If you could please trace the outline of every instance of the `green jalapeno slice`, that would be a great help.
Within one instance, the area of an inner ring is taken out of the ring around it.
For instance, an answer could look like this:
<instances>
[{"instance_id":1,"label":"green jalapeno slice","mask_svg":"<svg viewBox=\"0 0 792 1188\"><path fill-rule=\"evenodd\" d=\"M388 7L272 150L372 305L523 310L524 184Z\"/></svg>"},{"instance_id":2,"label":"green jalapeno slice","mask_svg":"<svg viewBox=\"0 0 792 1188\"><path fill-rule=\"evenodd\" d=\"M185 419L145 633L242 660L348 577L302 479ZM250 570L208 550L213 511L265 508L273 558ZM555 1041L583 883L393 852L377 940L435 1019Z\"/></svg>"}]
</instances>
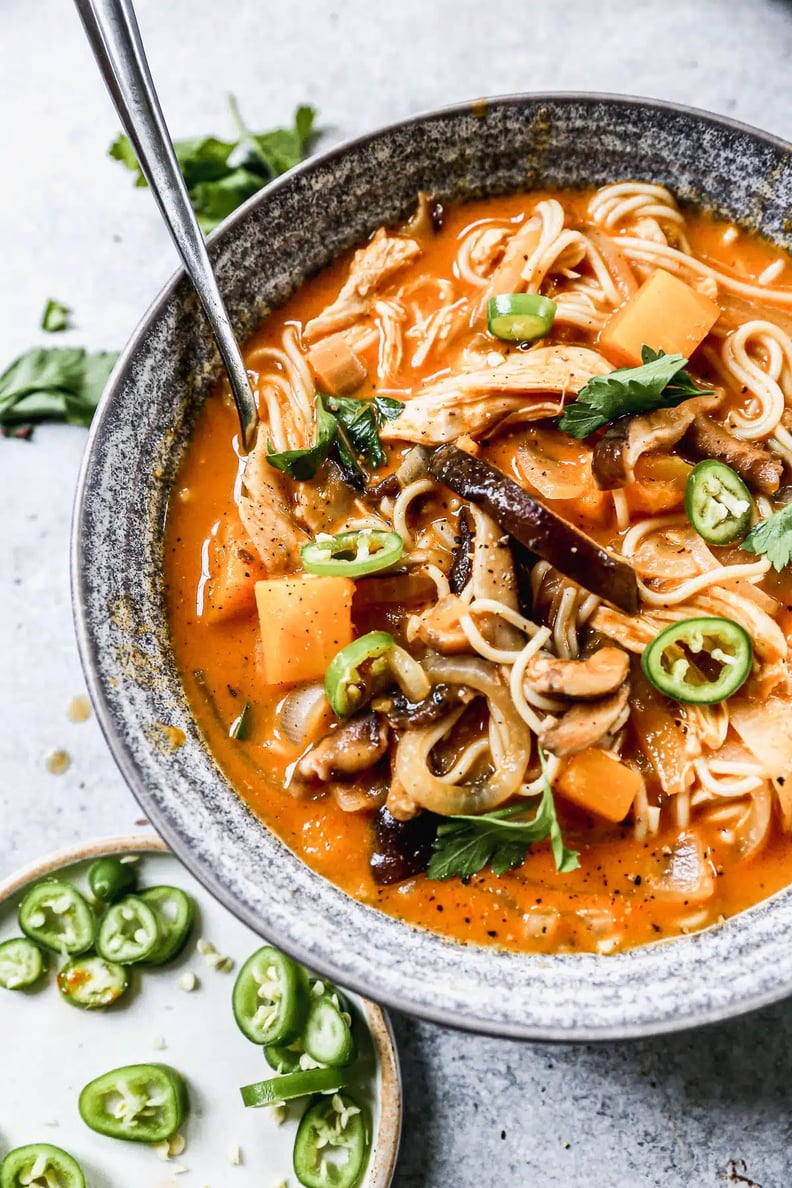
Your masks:
<instances>
[{"instance_id":1,"label":"green jalapeno slice","mask_svg":"<svg viewBox=\"0 0 792 1188\"><path fill-rule=\"evenodd\" d=\"M79 1100L79 1112L86 1125L96 1132L111 1138L134 1142L157 1143L170 1138L177 1132L187 1116L189 1105L186 1085L179 1073L168 1065L158 1063L126 1066L102 1074L83 1088Z\"/></svg>"},{"instance_id":2,"label":"green jalapeno slice","mask_svg":"<svg viewBox=\"0 0 792 1188\"><path fill-rule=\"evenodd\" d=\"M685 506L688 517L695 531L708 543L718 546L723 546L743 539L750 528L754 510L754 502L746 485L736 472L722 462L708 458L696 465L688 477L685 490Z\"/></svg>"},{"instance_id":3,"label":"green jalapeno slice","mask_svg":"<svg viewBox=\"0 0 792 1188\"><path fill-rule=\"evenodd\" d=\"M642 669L648 680L661 692L682 703L710 704L724 700L736 693L751 672L753 649L748 633L738 623L725 618L702 616L673 623L661 632L646 648L642 657Z\"/></svg>"},{"instance_id":4,"label":"green jalapeno slice","mask_svg":"<svg viewBox=\"0 0 792 1188\"><path fill-rule=\"evenodd\" d=\"M309 573L325 576L342 576L354 578L374 573L387 568L399 561L403 553L404 543L398 532L366 528L334 535L322 534L301 549L301 556L304 569Z\"/></svg>"},{"instance_id":5,"label":"green jalapeno slice","mask_svg":"<svg viewBox=\"0 0 792 1188\"><path fill-rule=\"evenodd\" d=\"M384 688L388 684L391 674L389 655L395 643L393 636L383 631L372 631L351 642L336 655L326 670L324 685L328 702L338 717L348 717Z\"/></svg>"},{"instance_id":6,"label":"green jalapeno slice","mask_svg":"<svg viewBox=\"0 0 792 1188\"><path fill-rule=\"evenodd\" d=\"M557 304L550 299L538 294L517 293L500 295L490 298L487 303L487 323L489 332L499 339L512 342L527 342L540 338L549 333L557 311Z\"/></svg>"},{"instance_id":7,"label":"green jalapeno slice","mask_svg":"<svg viewBox=\"0 0 792 1188\"><path fill-rule=\"evenodd\" d=\"M35 1143L16 1148L8 1152L0 1164L0 1188L24 1188L41 1185L63 1188L86 1188L84 1173L75 1159L67 1152L51 1144Z\"/></svg>"},{"instance_id":8,"label":"green jalapeno slice","mask_svg":"<svg viewBox=\"0 0 792 1188\"><path fill-rule=\"evenodd\" d=\"M29 939L53 951L76 956L90 949L94 944L95 922L90 906L78 890L69 883L58 880L49 880L37 884L28 891L20 904L18 917L21 930Z\"/></svg>"}]
</instances>

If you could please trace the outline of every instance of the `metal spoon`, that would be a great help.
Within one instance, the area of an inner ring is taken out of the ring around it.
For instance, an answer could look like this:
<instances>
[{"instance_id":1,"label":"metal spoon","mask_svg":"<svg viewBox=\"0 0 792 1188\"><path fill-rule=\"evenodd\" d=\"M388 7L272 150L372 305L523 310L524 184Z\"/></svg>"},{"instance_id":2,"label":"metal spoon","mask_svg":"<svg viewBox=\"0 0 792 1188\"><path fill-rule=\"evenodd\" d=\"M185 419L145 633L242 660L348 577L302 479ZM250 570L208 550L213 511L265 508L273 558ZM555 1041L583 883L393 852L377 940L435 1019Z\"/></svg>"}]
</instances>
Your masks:
<instances>
[{"instance_id":1,"label":"metal spoon","mask_svg":"<svg viewBox=\"0 0 792 1188\"><path fill-rule=\"evenodd\" d=\"M74 0L101 73L112 98L124 129L134 148L142 170L209 321L227 372L240 423L240 445L245 451L252 446L257 423L257 410L245 365L226 310L175 154L146 58L134 9L130 0Z\"/></svg>"}]
</instances>

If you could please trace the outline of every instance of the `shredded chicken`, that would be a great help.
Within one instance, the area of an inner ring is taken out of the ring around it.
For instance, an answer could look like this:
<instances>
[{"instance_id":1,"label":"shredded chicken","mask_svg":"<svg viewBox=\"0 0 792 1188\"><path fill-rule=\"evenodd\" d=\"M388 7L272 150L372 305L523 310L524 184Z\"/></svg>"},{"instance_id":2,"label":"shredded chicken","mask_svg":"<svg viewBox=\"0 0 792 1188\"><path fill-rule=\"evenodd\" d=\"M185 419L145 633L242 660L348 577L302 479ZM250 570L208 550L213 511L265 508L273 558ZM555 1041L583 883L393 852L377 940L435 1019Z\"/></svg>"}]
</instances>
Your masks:
<instances>
[{"instance_id":1,"label":"shredded chicken","mask_svg":"<svg viewBox=\"0 0 792 1188\"><path fill-rule=\"evenodd\" d=\"M525 667L525 678L533 690L539 693L576 699L596 699L613 692L626 680L629 667L629 658L626 651L606 645L587 658L578 660L563 660L541 652L534 655Z\"/></svg>"},{"instance_id":2,"label":"shredded chicken","mask_svg":"<svg viewBox=\"0 0 792 1188\"><path fill-rule=\"evenodd\" d=\"M614 693L604 698L575 705L560 717L547 719L538 737L541 745L548 751L557 756L571 755L590 747L595 746L618 727L627 707L629 696L629 685L626 683Z\"/></svg>"},{"instance_id":3,"label":"shredded chicken","mask_svg":"<svg viewBox=\"0 0 792 1188\"><path fill-rule=\"evenodd\" d=\"M519 409L521 420L530 418L532 408L540 419L556 415L560 412L559 403L542 402L532 406L524 398L533 394L558 393L563 396L576 394L592 377L610 372L612 366L598 353L588 348L572 346L551 346L513 355L496 367L453 374L428 385L409 401L399 417L382 428L382 440L401 440L433 445L454 441L461 434L479 435Z\"/></svg>"},{"instance_id":4,"label":"shredded chicken","mask_svg":"<svg viewBox=\"0 0 792 1188\"><path fill-rule=\"evenodd\" d=\"M368 770L385 754L388 744L388 730L386 722L377 713L363 713L352 718L346 723L325 736L300 759L294 772L298 779L324 782Z\"/></svg>"},{"instance_id":5,"label":"shredded chicken","mask_svg":"<svg viewBox=\"0 0 792 1188\"><path fill-rule=\"evenodd\" d=\"M370 312L375 296L396 273L419 256L422 250L419 243L411 237L390 235L381 227L366 246L355 252L346 281L334 302L306 324L303 335L307 342L313 342L329 334L343 329Z\"/></svg>"},{"instance_id":6,"label":"shredded chicken","mask_svg":"<svg viewBox=\"0 0 792 1188\"><path fill-rule=\"evenodd\" d=\"M490 278L479 307L482 313L488 299L499 294L516 292L524 290L523 269L539 243L542 231L542 221L540 217L534 216L526 221L509 240L500 263Z\"/></svg>"},{"instance_id":7,"label":"shredded chicken","mask_svg":"<svg viewBox=\"0 0 792 1188\"><path fill-rule=\"evenodd\" d=\"M468 651L470 646L467 637L460 624L460 617L468 611L467 605L456 595L450 595L441 599L435 604L414 618L414 635L428 646L444 655Z\"/></svg>"},{"instance_id":8,"label":"shredded chicken","mask_svg":"<svg viewBox=\"0 0 792 1188\"><path fill-rule=\"evenodd\" d=\"M294 519L285 487L285 480L266 460L266 433L259 433L255 447L248 456L244 471L239 506L241 520L265 567L268 575L277 575L291 571L300 566L300 548L308 540Z\"/></svg>"}]
</instances>

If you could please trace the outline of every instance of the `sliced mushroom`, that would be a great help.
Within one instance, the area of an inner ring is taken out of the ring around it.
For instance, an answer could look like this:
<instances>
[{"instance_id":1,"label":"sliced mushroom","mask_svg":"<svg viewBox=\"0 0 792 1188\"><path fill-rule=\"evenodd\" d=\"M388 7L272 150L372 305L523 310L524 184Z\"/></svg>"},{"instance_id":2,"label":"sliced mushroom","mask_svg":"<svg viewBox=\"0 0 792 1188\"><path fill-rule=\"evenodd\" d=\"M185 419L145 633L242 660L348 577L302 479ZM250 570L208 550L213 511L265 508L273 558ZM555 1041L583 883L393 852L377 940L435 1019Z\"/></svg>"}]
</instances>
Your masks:
<instances>
[{"instance_id":1,"label":"sliced mushroom","mask_svg":"<svg viewBox=\"0 0 792 1188\"><path fill-rule=\"evenodd\" d=\"M705 416L696 414L685 435L684 443L693 453L706 458L712 458L727 464L752 488L764 494L771 495L779 489L783 466L780 459L772 456L765 448L738 438L721 425L715 423Z\"/></svg>"},{"instance_id":2,"label":"sliced mushroom","mask_svg":"<svg viewBox=\"0 0 792 1188\"><path fill-rule=\"evenodd\" d=\"M385 714L390 725L396 729L405 729L409 727L423 727L436 721L458 705L469 703L476 695L473 691L461 685L440 684L433 685L428 696L418 702L411 702L401 691L395 691L377 700L374 704L377 710Z\"/></svg>"},{"instance_id":3,"label":"sliced mushroom","mask_svg":"<svg viewBox=\"0 0 792 1188\"><path fill-rule=\"evenodd\" d=\"M296 764L295 775L298 780L327 782L334 779L356 774L369 769L385 754L388 744L388 729L384 720L374 712L357 715L324 737Z\"/></svg>"},{"instance_id":4,"label":"sliced mushroom","mask_svg":"<svg viewBox=\"0 0 792 1188\"><path fill-rule=\"evenodd\" d=\"M647 414L624 417L610 425L593 449L592 468L597 486L603 490L622 488L634 482L634 467L642 455L655 450L669 450L681 440L697 416L717 406L722 398L721 394L693 398L674 408L663 408Z\"/></svg>"},{"instance_id":5,"label":"sliced mushroom","mask_svg":"<svg viewBox=\"0 0 792 1188\"><path fill-rule=\"evenodd\" d=\"M525 669L525 678L534 690L539 693L576 699L597 699L614 692L626 679L629 667L629 657L625 651L609 646L604 646L587 658L578 660L563 660L540 652L532 657Z\"/></svg>"},{"instance_id":6,"label":"sliced mushroom","mask_svg":"<svg viewBox=\"0 0 792 1188\"><path fill-rule=\"evenodd\" d=\"M681 439L693 421L694 414L682 408L658 410L644 416L628 416L617 421L608 428L595 446L592 459L592 468L597 487L603 491L622 488L634 482L634 466L642 455L656 449L669 449Z\"/></svg>"},{"instance_id":7,"label":"sliced mushroom","mask_svg":"<svg viewBox=\"0 0 792 1188\"><path fill-rule=\"evenodd\" d=\"M453 594L460 594L468 583L472 575L472 567L474 536L474 523L471 511L467 506L463 506L460 510L458 518L458 534L453 554L453 561L449 577L450 588Z\"/></svg>"},{"instance_id":8,"label":"sliced mushroom","mask_svg":"<svg viewBox=\"0 0 792 1188\"><path fill-rule=\"evenodd\" d=\"M539 742L548 751L557 756L571 755L590 747L595 746L619 724L629 698L629 685L625 683L617 691L602 699L575 705L558 719L549 719L539 734Z\"/></svg>"},{"instance_id":9,"label":"sliced mushroom","mask_svg":"<svg viewBox=\"0 0 792 1188\"><path fill-rule=\"evenodd\" d=\"M500 469L451 445L444 445L434 452L430 465L431 473L449 488L493 517L502 530L588 590L631 614L636 613L639 605L637 580L634 571L623 559L611 553L531 495Z\"/></svg>"}]
</instances>

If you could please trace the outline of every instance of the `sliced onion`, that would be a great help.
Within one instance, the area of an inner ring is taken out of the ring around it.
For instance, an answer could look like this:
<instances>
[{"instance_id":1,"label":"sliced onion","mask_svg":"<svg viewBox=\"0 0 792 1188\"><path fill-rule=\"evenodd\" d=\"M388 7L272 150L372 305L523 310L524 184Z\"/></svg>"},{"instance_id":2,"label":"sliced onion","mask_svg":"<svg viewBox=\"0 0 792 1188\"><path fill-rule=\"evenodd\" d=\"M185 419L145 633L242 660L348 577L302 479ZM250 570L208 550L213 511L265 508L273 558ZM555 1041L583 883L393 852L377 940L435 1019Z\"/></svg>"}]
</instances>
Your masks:
<instances>
[{"instance_id":1,"label":"sliced onion","mask_svg":"<svg viewBox=\"0 0 792 1188\"><path fill-rule=\"evenodd\" d=\"M415 703L423 701L429 694L431 689L431 683L424 669L406 650L396 644L388 654L389 664L400 689L411 702Z\"/></svg>"},{"instance_id":2,"label":"sliced onion","mask_svg":"<svg viewBox=\"0 0 792 1188\"><path fill-rule=\"evenodd\" d=\"M485 781L467 785L445 783L432 772L430 765L431 752L438 739L438 724L418 730L408 730L402 735L397 748L394 773L416 804L442 815L451 815L488 812L519 792L531 754L531 733L517 712L508 689L503 683L495 666L478 658L430 655L424 661L424 669L436 683L462 684L483 694L487 699L491 714L497 723L504 741L504 753L498 767ZM456 720L457 713L449 716L449 729Z\"/></svg>"},{"instance_id":3,"label":"sliced onion","mask_svg":"<svg viewBox=\"0 0 792 1188\"><path fill-rule=\"evenodd\" d=\"M431 452L426 446L417 445L408 451L395 473L402 488L406 487L415 481L426 476L428 472L428 462Z\"/></svg>"},{"instance_id":4,"label":"sliced onion","mask_svg":"<svg viewBox=\"0 0 792 1188\"><path fill-rule=\"evenodd\" d=\"M740 860L748 859L760 849L766 840L770 829L772 814L773 795L769 784L764 784L751 794L751 805L746 814L734 828L737 852Z\"/></svg>"},{"instance_id":5,"label":"sliced onion","mask_svg":"<svg viewBox=\"0 0 792 1188\"><path fill-rule=\"evenodd\" d=\"M583 443L574 441L558 431L550 429L531 428L526 434L517 451L515 465L522 475L541 496L553 500L564 500L578 498L593 487L591 463L592 449Z\"/></svg>"},{"instance_id":6,"label":"sliced onion","mask_svg":"<svg viewBox=\"0 0 792 1188\"><path fill-rule=\"evenodd\" d=\"M284 699L279 707L276 722L278 728L287 739L298 747L303 748L327 731L333 720L333 715L325 695L323 684L318 681L296 687Z\"/></svg>"},{"instance_id":7,"label":"sliced onion","mask_svg":"<svg viewBox=\"0 0 792 1188\"><path fill-rule=\"evenodd\" d=\"M651 890L657 896L694 902L701 902L711 897L714 891L714 878L712 870L705 858L702 844L699 838L692 832L683 832L677 839L657 878L651 878Z\"/></svg>"}]
</instances>

